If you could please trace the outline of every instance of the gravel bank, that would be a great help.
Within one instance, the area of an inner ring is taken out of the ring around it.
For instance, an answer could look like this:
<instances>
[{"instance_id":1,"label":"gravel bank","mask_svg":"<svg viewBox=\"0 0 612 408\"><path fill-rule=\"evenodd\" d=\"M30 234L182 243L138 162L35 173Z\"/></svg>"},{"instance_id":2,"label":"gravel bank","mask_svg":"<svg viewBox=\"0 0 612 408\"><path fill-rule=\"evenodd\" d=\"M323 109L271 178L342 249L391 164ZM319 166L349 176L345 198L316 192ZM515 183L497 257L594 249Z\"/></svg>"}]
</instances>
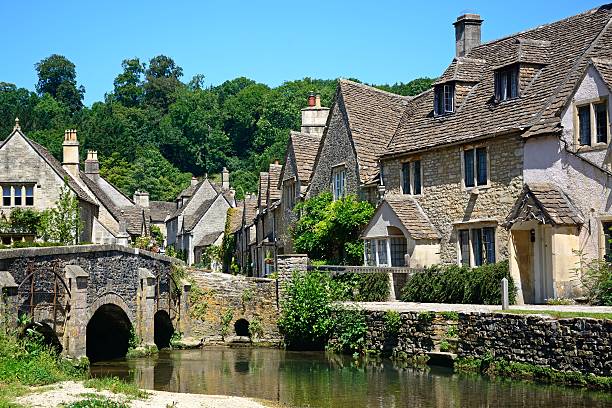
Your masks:
<instances>
[{"instance_id":1,"label":"gravel bank","mask_svg":"<svg viewBox=\"0 0 612 408\"><path fill-rule=\"evenodd\" d=\"M158 391L146 391L151 395L145 400L135 400L128 402L132 408L166 407L179 408L265 408L273 407L272 403L266 404L250 399L237 397L166 392ZM82 383L69 381L41 388L41 392L34 392L18 399L17 403L30 407L45 408L54 408L66 403L70 403L84 399L93 394L100 395L116 401L128 401L123 394L116 394L106 391L99 392L94 389L85 387Z\"/></svg>"}]
</instances>

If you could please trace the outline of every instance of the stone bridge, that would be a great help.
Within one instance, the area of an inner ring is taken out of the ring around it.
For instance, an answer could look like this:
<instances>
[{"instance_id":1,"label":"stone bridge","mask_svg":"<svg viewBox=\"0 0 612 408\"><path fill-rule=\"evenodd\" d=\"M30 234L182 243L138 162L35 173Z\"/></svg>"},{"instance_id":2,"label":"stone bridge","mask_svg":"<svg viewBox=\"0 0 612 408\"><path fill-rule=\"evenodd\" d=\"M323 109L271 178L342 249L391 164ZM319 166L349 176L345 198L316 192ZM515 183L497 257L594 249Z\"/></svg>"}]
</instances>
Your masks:
<instances>
[{"instance_id":1,"label":"stone bridge","mask_svg":"<svg viewBox=\"0 0 612 408\"><path fill-rule=\"evenodd\" d=\"M185 335L189 335L188 298L189 284L183 280L178 281L172 274L172 263L181 262L169 257L118 245L86 245L72 246L0 250L0 288L2 292L1 310L6 322L15 322L19 319L43 335L46 340L67 355L74 357L88 356L91 362L125 356L131 339L137 339L144 345L156 344L159 348L168 346L173 332L178 331Z\"/></svg>"}]
</instances>

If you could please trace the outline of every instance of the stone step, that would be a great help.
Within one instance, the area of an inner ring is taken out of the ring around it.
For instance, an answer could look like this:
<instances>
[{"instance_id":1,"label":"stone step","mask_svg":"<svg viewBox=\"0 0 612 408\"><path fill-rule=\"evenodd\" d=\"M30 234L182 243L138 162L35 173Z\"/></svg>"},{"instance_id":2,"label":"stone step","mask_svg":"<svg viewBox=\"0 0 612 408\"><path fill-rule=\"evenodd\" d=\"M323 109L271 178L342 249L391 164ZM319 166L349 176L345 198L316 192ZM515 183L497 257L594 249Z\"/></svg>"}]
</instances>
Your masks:
<instances>
[{"instance_id":1,"label":"stone step","mask_svg":"<svg viewBox=\"0 0 612 408\"><path fill-rule=\"evenodd\" d=\"M457 354L449 352L432 351L427 353L429 359L427 363L429 365L433 365L446 367L450 367L452 368L454 364L454 360L457 358Z\"/></svg>"}]
</instances>

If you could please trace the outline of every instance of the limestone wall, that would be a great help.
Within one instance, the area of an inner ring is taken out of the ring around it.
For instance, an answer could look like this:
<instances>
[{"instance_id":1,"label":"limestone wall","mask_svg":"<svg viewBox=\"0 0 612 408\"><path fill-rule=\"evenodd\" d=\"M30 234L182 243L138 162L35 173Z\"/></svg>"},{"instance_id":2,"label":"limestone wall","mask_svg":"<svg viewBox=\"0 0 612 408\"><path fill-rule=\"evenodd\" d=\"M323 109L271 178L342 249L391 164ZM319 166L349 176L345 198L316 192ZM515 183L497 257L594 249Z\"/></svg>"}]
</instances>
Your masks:
<instances>
[{"instance_id":1,"label":"limestone wall","mask_svg":"<svg viewBox=\"0 0 612 408\"><path fill-rule=\"evenodd\" d=\"M490 355L494 358L540 366L562 371L573 371L601 376L612 376L612 320L603 320L584 318L555 319L551 317L536 315L515 315L503 313L457 313L411 312L400 312L400 325L397 333L389 333L385 311L366 311L367 331L365 349L399 357L409 358L440 350L443 343L460 358L472 358L481 359Z\"/></svg>"},{"instance_id":2,"label":"limestone wall","mask_svg":"<svg viewBox=\"0 0 612 408\"><path fill-rule=\"evenodd\" d=\"M276 281L271 279L245 277L241 275L233 275L216 273L193 269L188 271L189 276L193 279L194 284L191 289L191 303L189 312L191 325L191 337L201 339L206 343L213 343L225 341L230 341L238 335L235 325L238 320L244 319L251 325L259 323L262 332L250 338L254 342L279 343L281 339L276 322L278 318L278 306ZM227 326L227 333L223 334L223 317L232 315Z\"/></svg>"}]
</instances>

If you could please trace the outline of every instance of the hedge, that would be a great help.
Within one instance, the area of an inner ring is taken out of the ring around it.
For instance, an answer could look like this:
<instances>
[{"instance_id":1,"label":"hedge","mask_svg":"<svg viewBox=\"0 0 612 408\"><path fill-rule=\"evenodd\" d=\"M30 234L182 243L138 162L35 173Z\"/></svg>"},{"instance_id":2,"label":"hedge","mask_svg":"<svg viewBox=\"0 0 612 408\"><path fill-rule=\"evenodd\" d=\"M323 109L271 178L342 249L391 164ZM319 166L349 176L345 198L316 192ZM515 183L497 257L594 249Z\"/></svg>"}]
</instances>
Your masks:
<instances>
[{"instance_id":1,"label":"hedge","mask_svg":"<svg viewBox=\"0 0 612 408\"><path fill-rule=\"evenodd\" d=\"M505 277L509 283L509 293L510 303L514 303L516 298L516 289L509 272L509 266L507 260L493 264L488 264L474 268L456 265L434 265L421 272L412 275L402 290L401 300L409 302L440 303L480 304L501 304L501 279Z\"/></svg>"}]
</instances>

